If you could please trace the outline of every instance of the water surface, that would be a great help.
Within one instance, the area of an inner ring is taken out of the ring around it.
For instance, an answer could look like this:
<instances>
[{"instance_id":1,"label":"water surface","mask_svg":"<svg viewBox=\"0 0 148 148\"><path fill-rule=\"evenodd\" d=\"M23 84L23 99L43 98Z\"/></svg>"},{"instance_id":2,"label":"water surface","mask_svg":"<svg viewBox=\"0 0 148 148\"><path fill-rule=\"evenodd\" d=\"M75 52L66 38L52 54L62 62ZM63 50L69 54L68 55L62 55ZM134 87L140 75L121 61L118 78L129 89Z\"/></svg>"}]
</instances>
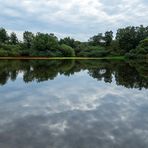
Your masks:
<instances>
[{"instance_id":1,"label":"water surface","mask_svg":"<svg viewBox=\"0 0 148 148\"><path fill-rule=\"evenodd\" d=\"M0 63L0 148L99 148L148 148L148 66L148 62L134 61L126 62L122 61L78 60L79 61L71 60L25 60L21 61L17 60L1 60Z\"/></svg>"}]
</instances>

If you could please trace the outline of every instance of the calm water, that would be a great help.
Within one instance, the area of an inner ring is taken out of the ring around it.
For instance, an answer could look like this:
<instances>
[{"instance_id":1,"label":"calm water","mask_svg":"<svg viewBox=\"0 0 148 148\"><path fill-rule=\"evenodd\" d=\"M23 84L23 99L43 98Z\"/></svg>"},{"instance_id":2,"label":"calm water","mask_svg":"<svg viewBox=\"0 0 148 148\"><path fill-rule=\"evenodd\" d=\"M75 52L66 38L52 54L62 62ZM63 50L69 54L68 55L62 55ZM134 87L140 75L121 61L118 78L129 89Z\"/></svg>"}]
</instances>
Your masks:
<instances>
[{"instance_id":1,"label":"calm water","mask_svg":"<svg viewBox=\"0 0 148 148\"><path fill-rule=\"evenodd\" d=\"M148 62L134 61L127 62L119 61L107 61L87 60L75 61L71 60L35 61L10 61L4 60L0 62L0 148L100 148L148 148Z\"/></svg>"}]
</instances>

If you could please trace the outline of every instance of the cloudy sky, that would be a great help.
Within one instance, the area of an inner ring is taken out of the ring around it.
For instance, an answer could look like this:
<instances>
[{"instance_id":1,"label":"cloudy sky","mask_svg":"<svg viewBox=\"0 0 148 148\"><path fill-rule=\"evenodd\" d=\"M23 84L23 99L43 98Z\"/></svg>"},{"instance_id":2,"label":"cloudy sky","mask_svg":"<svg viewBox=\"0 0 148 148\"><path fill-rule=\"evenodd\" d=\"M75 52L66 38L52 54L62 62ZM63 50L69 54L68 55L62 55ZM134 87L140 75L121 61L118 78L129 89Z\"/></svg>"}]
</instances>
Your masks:
<instances>
[{"instance_id":1,"label":"cloudy sky","mask_svg":"<svg viewBox=\"0 0 148 148\"><path fill-rule=\"evenodd\" d=\"M0 26L5 28L10 31L14 31L21 36L22 31L28 30L34 32L34 33L39 31L42 32L55 33L59 37L70 36L82 40L87 40L91 36L100 32L104 32L107 30L112 30L115 32L116 28L123 27L129 25L138 25L142 24L146 26L148 23L148 0L0 0Z\"/></svg>"}]
</instances>

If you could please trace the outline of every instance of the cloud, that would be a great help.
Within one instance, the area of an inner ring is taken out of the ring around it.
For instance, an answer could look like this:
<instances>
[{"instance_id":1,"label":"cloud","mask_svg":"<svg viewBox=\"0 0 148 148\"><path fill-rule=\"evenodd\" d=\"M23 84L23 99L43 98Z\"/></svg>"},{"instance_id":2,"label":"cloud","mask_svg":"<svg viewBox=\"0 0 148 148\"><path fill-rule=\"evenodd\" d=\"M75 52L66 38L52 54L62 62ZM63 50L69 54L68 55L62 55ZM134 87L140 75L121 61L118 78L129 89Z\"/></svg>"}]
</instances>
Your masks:
<instances>
[{"instance_id":1,"label":"cloud","mask_svg":"<svg viewBox=\"0 0 148 148\"><path fill-rule=\"evenodd\" d=\"M36 1L32 0L21 0L23 1L15 0L10 0L12 1L6 0L4 1L0 0L1 5L0 8L2 10L0 14L0 18L1 26L6 28L10 30L19 31L29 30L35 32L39 31L44 32L53 32L61 37L66 36L70 36L74 37L78 39L85 40L92 35L99 32L103 32L107 30L111 30L115 31L118 27L122 27L128 25L138 25L142 24L147 25L148 20L147 15L148 17L148 9L147 11L148 2L145 0L131 0L133 1L123 0L119 1L115 0L107 1L109 0L70 0L72 1L66 0L40 0Z\"/></svg>"}]
</instances>

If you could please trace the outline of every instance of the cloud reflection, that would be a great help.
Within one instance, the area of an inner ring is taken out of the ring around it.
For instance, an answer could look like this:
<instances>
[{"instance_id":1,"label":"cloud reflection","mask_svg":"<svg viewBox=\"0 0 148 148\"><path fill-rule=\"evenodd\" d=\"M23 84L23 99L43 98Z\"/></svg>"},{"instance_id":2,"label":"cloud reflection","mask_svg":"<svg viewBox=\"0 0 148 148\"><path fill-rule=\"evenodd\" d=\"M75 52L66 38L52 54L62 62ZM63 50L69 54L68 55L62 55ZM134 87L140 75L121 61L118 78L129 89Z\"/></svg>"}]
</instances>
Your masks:
<instances>
[{"instance_id":1,"label":"cloud reflection","mask_svg":"<svg viewBox=\"0 0 148 148\"><path fill-rule=\"evenodd\" d=\"M148 145L147 136L148 138L148 121L147 117L148 113L148 102L147 98L148 94L148 90L129 89L121 86L117 86L114 81L109 84L102 81L99 82L89 76L86 71L69 77L62 76L58 76L55 80L38 83L34 82L26 84L22 81L22 77L18 77L14 83L10 82L1 88L0 93L0 104L1 102L0 111L0 147L5 148L9 147L22 148L30 147L37 148L50 148L48 147L57 148L99 148L97 147L106 148L110 147L127 148L146 148ZM13 89L9 89L13 87Z\"/></svg>"}]
</instances>

